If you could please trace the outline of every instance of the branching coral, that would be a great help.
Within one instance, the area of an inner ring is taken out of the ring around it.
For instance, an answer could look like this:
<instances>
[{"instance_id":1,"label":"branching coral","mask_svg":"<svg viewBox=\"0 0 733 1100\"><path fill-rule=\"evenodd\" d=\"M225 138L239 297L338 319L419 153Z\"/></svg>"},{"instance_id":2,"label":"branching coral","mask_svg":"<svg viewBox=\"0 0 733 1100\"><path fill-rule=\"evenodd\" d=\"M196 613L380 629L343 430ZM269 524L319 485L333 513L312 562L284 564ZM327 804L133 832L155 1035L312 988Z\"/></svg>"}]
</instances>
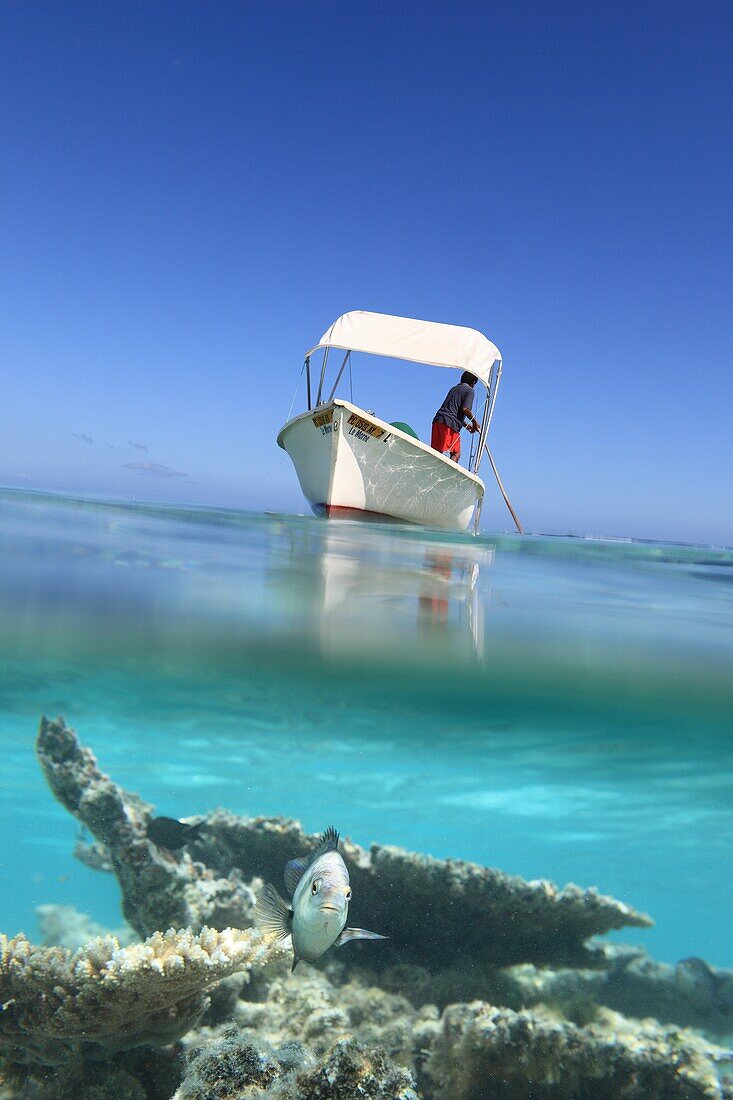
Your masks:
<instances>
[{"instance_id":1,"label":"branching coral","mask_svg":"<svg viewBox=\"0 0 733 1100\"><path fill-rule=\"evenodd\" d=\"M231 974L263 964L270 952L256 932L204 930L197 936L186 930L157 933L143 943L122 948L113 937L97 938L78 951L33 946L22 936L0 938L0 1050L8 1063L18 1066L38 1067L59 1065L77 1058L105 1058L118 1051L144 1045L164 1045L183 1035L200 1017L207 1004L205 989Z\"/></svg>"}]
</instances>

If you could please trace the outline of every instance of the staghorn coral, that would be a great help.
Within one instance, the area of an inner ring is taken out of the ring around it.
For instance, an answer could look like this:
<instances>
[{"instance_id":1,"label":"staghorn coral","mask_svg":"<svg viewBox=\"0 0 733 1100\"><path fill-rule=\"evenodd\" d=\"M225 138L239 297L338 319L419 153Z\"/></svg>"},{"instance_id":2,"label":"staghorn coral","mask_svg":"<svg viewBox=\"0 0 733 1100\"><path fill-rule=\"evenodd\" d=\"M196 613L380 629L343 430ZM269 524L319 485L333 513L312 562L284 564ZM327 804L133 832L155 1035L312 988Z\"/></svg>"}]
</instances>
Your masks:
<instances>
[{"instance_id":1,"label":"staghorn coral","mask_svg":"<svg viewBox=\"0 0 733 1100\"><path fill-rule=\"evenodd\" d=\"M717 1066L727 1055L692 1033L662 1026L653 1021L628 1020L609 1010L600 1010L599 1021L582 1028L538 1012L515 1012L476 1002L448 1007L443 1014L425 1068L433 1086L428 1090L431 1100L532 1100L565 1100L569 1097L615 1100L624 1097L652 1100L732 1100L733 1090L720 1081Z\"/></svg>"},{"instance_id":2,"label":"staghorn coral","mask_svg":"<svg viewBox=\"0 0 733 1100\"><path fill-rule=\"evenodd\" d=\"M372 965L384 967L406 962L434 969L467 964L479 972L526 962L559 966L604 965L602 948L586 946L590 937L627 926L648 927L651 919L621 902L570 884L561 890L547 881L528 882L500 871L457 860L441 860L391 847L373 845L369 852L345 840L342 845L354 891L351 921L378 928L392 939ZM252 891L241 881L259 876L278 883L287 861L314 844L297 822L283 818L239 818L220 810L206 816L206 831L188 847L200 862L164 855L146 839L144 829L153 809L134 795L125 792L99 771L95 758L61 719L52 722L43 718L38 738L38 756L54 794L107 847L122 888L125 917L144 935L155 927L235 924L246 927L252 920ZM363 945L353 944L343 954L356 965Z\"/></svg>"},{"instance_id":3,"label":"staghorn coral","mask_svg":"<svg viewBox=\"0 0 733 1100\"><path fill-rule=\"evenodd\" d=\"M256 932L203 930L198 936L188 931L157 933L143 943L121 948L112 936L94 940L78 951L32 946L24 936L0 937L0 1050L7 1065L31 1070L62 1065L70 1061L106 1058L123 1049L170 1044L193 1026L207 1006L206 988L231 974L263 964L271 952Z\"/></svg>"},{"instance_id":4,"label":"staghorn coral","mask_svg":"<svg viewBox=\"0 0 733 1100\"><path fill-rule=\"evenodd\" d=\"M255 899L253 891L244 885L236 872L220 877L202 865L195 865L186 853L180 859L158 848L146 838L146 827L153 814L153 806L116 785L98 768L96 759L61 718L54 721L42 718L37 741L37 754L47 780L56 798L89 829L108 854L122 891L124 917L142 938L161 928L246 927L251 925Z\"/></svg>"},{"instance_id":5,"label":"staghorn coral","mask_svg":"<svg viewBox=\"0 0 733 1100\"><path fill-rule=\"evenodd\" d=\"M227 1031L221 1038L197 1051L191 1056L186 1075L173 1100L357 1100L417 1100L410 1072L391 1065L381 1050L367 1050L352 1039L339 1040L325 1056L318 1059L297 1041L274 1048L260 1040L252 1041L233 1028Z\"/></svg>"}]
</instances>

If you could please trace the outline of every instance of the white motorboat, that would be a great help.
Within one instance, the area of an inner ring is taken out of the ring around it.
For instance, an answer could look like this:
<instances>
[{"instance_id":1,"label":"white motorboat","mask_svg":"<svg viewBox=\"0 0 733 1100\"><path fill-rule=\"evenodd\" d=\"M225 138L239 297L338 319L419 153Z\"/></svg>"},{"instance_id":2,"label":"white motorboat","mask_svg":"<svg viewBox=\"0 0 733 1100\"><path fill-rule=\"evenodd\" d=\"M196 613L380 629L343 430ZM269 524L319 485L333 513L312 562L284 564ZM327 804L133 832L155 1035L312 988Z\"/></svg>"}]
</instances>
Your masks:
<instances>
[{"instance_id":1,"label":"white motorboat","mask_svg":"<svg viewBox=\"0 0 733 1100\"><path fill-rule=\"evenodd\" d=\"M291 458L304 494L315 514L330 517L395 520L459 532L478 522L485 486L477 472L491 421L502 368L500 351L484 336L474 329L354 310L339 317L305 357L308 409L286 422L276 440ZM353 351L471 372L487 390L473 469L465 469L414 436L406 425L391 424L335 394ZM329 395L324 398L330 348L345 352ZM317 395L312 402L311 356L323 350Z\"/></svg>"}]
</instances>

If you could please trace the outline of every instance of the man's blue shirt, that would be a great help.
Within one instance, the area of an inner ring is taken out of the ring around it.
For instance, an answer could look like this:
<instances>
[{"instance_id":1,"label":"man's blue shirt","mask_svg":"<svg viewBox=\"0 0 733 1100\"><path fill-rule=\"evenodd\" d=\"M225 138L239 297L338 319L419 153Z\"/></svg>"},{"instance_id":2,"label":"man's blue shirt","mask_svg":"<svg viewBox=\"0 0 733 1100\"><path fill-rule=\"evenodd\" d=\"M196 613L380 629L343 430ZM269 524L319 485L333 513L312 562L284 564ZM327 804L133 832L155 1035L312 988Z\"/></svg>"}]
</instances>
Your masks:
<instances>
[{"instance_id":1,"label":"man's blue shirt","mask_svg":"<svg viewBox=\"0 0 733 1100\"><path fill-rule=\"evenodd\" d=\"M434 416L434 421L442 422L455 431L460 431L464 424L464 419L461 409L465 408L472 412L474 393L474 388L467 383L463 382L452 387L446 396L443 403Z\"/></svg>"}]
</instances>

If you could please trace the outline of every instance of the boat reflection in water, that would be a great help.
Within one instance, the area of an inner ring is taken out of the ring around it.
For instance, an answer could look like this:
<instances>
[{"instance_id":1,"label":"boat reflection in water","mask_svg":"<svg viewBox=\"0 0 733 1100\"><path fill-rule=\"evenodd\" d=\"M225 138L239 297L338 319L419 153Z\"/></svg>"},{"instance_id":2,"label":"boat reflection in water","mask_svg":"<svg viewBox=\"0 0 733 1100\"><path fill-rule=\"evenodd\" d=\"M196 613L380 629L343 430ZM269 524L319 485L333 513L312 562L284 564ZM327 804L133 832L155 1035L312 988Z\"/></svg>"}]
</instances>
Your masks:
<instances>
[{"instance_id":1,"label":"boat reflection in water","mask_svg":"<svg viewBox=\"0 0 733 1100\"><path fill-rule=\"evenodd\" d=\"M479 580L481 576L481 570L475 549L457 554L455 547L426 551L418 601L418 622L423 631L467 634L472 640L474 652L480 661L483 657L484 604L480 598ZM482 552L484 570L488 569L493 560L493 546Z\"/></svg>"},{"instance_id":2,"label":"boat reflection in water","mask_svg":"<svg viewBox=\"0 0 733 1100\"><path fill-rule=\"evenodd\" d=\"M433 535L428 537L401 529L338 521L316 525L307 521L298 526L289 525L289 556L270 572L269 587L280 606L288 604L290 629L306 635L310 650L335 658L352 658L360 654L411 663L430 658L483 660L484 612L489 595L489 574L495 548Z\"/></svg>"}]
</instances>

